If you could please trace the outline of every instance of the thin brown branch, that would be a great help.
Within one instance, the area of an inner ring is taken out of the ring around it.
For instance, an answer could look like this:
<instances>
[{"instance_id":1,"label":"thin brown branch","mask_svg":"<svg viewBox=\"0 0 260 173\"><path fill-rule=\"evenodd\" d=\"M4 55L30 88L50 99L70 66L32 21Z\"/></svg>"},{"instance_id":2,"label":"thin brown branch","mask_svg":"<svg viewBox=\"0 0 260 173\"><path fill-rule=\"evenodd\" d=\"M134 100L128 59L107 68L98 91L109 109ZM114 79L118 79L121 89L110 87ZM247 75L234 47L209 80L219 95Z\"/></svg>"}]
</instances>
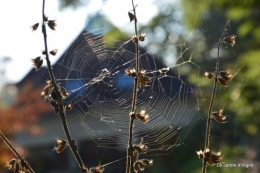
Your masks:
<instances>
[{"instance_id":1,"label":"thin brown branch","mask_svg":"<svg viewBox=\"0 0 260 173\"><path fill-rule=\"evenodd\" d=\"M225 27L223 31L220 39L218 43L218 48L216 61L215 74L214 80L212 93L210 102L208 112L207 119L206 130L206 134L204 151L209 148L210 136L210 131L211 115L214 102L216 93L217 83L219 71L219 67L220 51L220 46L222 42L223 37L226 31L230 24L230 20L228 19L226 23ZM206 169L207 163L205 157L203 160L202 173L206 173Z\"/></svg>"},{"instance_id":2,"label":"thin brown branch","mask_svg":"<svg viewBox=\"0 0 260 173\"><path fill-rule=\"evenodd\" d=\"M71 137L67 123L66 117L65 115L63 102L59 91L57 85L51 65L51 63L49 59L48 48L47 43L47 39L46 24L44 20L44 16L45 16L44 12L45 6L45 0L43 0L42 17L43 22L42 26L42 30L44 39L45 50L46 54L46 58L49 74L55 90L57 98L57 102L59 109L59 114L62 121L64 132L69 143L69 145L74 156L82 172L87 172L87 168L84 164L78 152L74 142Z\"/></svg>"},{"instance_id":3,"label":"thin brown branch","mask_svg":"<svg viewBox=\"0 0 260 173\"><path fill-rule=\"evenodd\" d=\"M136 74L137 74L134 81L133 96L132 101L132 105L131 112L134 112L135 114L136 106L137 94L138 82L139 64L139 41L137 38L137 42L135 43L136 59L136 65L135 70L136 68ZM126 173L130 173L131 171L131 164L130 147L132 146L133 128L134 118L130 116L129 129L129 137L127 153ZM134 2L133 0L132 1L133 10L135 18L134 20L135 30L135 35L138 37L137 26L137 20L135 7Z\"/></svg>"},{"instance_id":4,"label":"thin brown branch","mask_svg":"<svg viewBox=\"0 0 260 173\"><path fill-rule=\"evenodd\" d=\"M26 159L23 159L15 149L10 142L0 130L0 135L1 137L5 142L12 152L15 154L17 158L19 158L22 164L30 173L34 173L33 169L29 166L25 160Z\"/></svg>"}]
</instances>

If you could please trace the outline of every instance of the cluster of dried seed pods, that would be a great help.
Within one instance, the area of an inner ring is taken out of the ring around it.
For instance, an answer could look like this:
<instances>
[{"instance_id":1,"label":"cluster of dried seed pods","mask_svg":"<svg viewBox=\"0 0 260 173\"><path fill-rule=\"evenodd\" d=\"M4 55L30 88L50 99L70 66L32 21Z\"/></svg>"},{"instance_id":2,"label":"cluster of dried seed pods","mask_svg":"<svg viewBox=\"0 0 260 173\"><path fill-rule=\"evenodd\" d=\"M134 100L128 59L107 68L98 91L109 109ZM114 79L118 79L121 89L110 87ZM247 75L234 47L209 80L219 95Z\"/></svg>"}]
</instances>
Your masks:
<instances>
[{"instance_id":1,"label":"cluster of dried seed pods","mask_svg":"<svg viewBox=\"0 0 260 173\"><path fill-rule=\"evenodd\" d=\"M17 159L13 159L15 158L12 159L8 162L6 163L5 167L10 170L11 170L15 173L28 173L28 171L25 167L25 162L23 159L22 161Z\"/></svg>"}]
</instances>

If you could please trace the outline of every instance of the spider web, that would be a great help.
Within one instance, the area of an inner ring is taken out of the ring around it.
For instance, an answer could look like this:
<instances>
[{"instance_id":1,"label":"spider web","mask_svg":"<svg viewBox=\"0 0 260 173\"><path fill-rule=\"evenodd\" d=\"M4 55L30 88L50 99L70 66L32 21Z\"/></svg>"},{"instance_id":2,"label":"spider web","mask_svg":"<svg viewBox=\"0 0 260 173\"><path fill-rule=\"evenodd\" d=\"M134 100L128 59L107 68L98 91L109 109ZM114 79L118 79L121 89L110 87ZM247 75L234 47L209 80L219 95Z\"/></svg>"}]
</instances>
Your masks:
<instances>
[{"instance_id":1,"label":"spider web","mask_svg":"<svg viewBox=\"0 0 260 173\"><path fill-rule=\"evenodd\" d=\"M64 102L73 103L73 110L80 119L82 125L91 139L100 147L112 148L125 151L127 146L129 133L129 113L131 109L133 86L134 81L132 77L125 75L125 69L135 69L135 53L134 44L131 39L124 41L114 39L106 35L107 27L105 26L89 31L83 31L73 43L57 63L57 67L54 70L58 82L67 89L70 95ZM138 144L142 141L149 147L148 154L153 155L169 154L178 146L184 143L183 141L201 116L198 115L199 103L194 87L187 83L185 77L181 74L183 66L188 63L192 63L189 57L186 61L183 55L189 49L184 44L176 45L180 50L179 55L175 63L170 66L163 66L154 55L150 54L141 48L140 51L140 70L146 70L146 75L152 79L148 86L143 86L138 88L137 96L137 106L136 113L144 109L149 116L149 121L144 123L136 118L134 121L133 144ZM160 72L162 68L169 68L168 72L164 73Z\"/></svg>"}]
</instances>

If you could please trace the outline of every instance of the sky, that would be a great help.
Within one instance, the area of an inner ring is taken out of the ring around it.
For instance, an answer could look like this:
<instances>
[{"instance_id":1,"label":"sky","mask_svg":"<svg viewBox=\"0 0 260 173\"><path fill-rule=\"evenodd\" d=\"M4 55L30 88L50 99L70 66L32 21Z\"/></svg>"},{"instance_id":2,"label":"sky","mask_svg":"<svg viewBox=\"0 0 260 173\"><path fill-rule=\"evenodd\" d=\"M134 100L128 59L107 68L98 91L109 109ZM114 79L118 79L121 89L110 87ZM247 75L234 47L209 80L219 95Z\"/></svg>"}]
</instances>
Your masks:
<instances>
[{"instance_id":1,"label":"sky","mask_svg":"<svg viewBox=\"0 0 260 173\"><path fill-rule=\"evenodd\" d=\"M11 0L6 1L0 1L0 9L1 13L0 18L0 24L1 28L0 37L0 59L4 57L10 57L11 61L7 63L7 65L0 64L0 68L5 69L5 76L8 82L17 83L33 68L31 61L31 59L41 55L41 50L44 50L43 36L41 32L41 28L40 25L35 32L29 27L41 21L42 17L42 1L38 0L27 0L23 1ZM70 7L62 10L59 9L59 0L46 0L45 13L49 18L49 20L57 20L57 24L56 31L47 30L48 40L48 50L58 49L58 53L55 57L51 56L51 62L55 63L58 59L68 47L73 40L75 39L85 26L88 16L92 16L98 12L103 13L107 18L111 22L122 30L128 32L133 32L133 29L129 30L129 19L127 14L132 8L131 1L109 0L106 1L102 0L91 0L83 6L78 7L75 9ZM135 0L135 4L138 4L138 9L145 9L147 12L138 12L138 22L142 24L148 23L158 12L153 0Z\"/></svg>"}]
</instances>

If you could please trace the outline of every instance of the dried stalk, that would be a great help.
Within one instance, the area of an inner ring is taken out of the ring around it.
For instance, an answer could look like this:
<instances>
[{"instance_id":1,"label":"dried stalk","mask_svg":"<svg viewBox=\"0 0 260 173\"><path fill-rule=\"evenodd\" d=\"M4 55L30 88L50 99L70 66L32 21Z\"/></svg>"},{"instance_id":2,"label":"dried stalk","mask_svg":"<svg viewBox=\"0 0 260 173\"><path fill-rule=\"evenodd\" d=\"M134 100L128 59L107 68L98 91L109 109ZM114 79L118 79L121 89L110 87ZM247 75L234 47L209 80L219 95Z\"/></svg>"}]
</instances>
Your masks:
<instances>
[{"instance_id":1,"label":"dried stalk","mask_svg":"<svg viewBox=\"0 0 260 173\"><path fill-rule=\"evenodd\" d=\"M130 116L129 129L129 137L127 153L126 173L130 173L131 171L131 164L130 147L132 146L133 128L134 118ZM138 81L138 75L136 75L134 82L133 95L132 104L131 113L134 112L135 114L136 106L137 95ZM138 38L136 43L135 43L136 61L136 65L135 70L136 68L136 74L140 73L139 72L139 41ZM138 36L137 27L136 11L135 8L133 0L132 1L133 10L135 18L134 20L135 30L135 35Z\"/></svg>"},{"instance_id":2,"label":"dried stalk","mask_svg":"<svg viewBox=\"0 0 260 173\"><path fill-rule=\"evenodd\" d=\"M210 129L211 117L212 109L214 102L216 94L217 83L219 71L219 64L220 46L222 42L224 35L229 25L229 18L227 21L221 37L219 40L218 44L218 48L216 62L215 71L215 75L214 80L212 93L210 102L208 112L206 128L206 133L205 144L204 151L209 148L210 133ZM207 165L206 158L203 159L202 173L206 173L206 167Z\"/></svg>"},{"instance_id":3,"label":"dried stalk","mask_svg":"<svg viewBox=\"0 0 260 173\"><path fill-rule=\"evenodd\" d=\"M26 159L23 159L15 149L10 142L0 130L0 135L1 137L5 142L10 149L16 156L16 157L20 159L21 163L26 169L27 170L31 173L34 173L33 169L29 166L25 160Z\"/></svg>"},{"instance_id":4,"label":"dried stalk","mask_svg":"<svg viewBox=\"0 0 260 173\"><path fill-rule=\"evenodd\" d=\"M57 85L51 65L49 58L47 42L47 35L46 28L44 20L45 16L44 12L45 6L45 0L43 0L42 17L43 22L42 26L42 30L44 39L45 50L46 54L46 58L49 74L54 87L55 92L57 97L57 102L59 109L59 114L62 121L64 132L69 143L69 145L74 156L82 172L87 172L87 168L84 164L78 152L74 142L71 137L67 123L66 117L65 115L63 102L59 91Z\"/></svg>"}]
</instances>

